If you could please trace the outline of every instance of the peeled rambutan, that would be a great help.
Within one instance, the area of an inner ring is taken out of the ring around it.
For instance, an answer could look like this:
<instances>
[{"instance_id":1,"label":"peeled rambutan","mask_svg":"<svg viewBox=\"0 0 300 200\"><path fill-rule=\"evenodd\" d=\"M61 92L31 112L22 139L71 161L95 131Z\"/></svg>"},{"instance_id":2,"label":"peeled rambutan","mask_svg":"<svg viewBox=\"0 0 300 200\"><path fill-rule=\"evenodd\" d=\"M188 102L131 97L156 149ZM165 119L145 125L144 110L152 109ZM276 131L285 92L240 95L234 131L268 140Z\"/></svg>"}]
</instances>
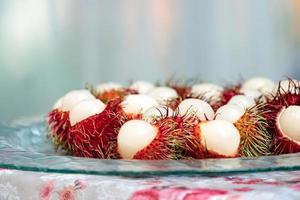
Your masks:
<instances>
[{"instance_id":1,"label":"peeled rambutan","mask_svg":"<svg viewBox=\"0 0 300 200\"><path fill-rule=\"evenodd\" d=\"M225 120L213 120L201 122L194 128L201 142L201 146L203 150L205 158L228 158L235 157L239 156L240 136L238 129L231 123Z\"/></svg>"},{"instance_id":2,"label":"peeled rambutan","mask_svg":"<svg viewBox=\"0 0 300 200\"><path fill-rule=\"evenodd\" d=\"M145 81L136 81L132 83L129 88L133 90L137 91L138 94L145 94L147 93L155 87L155 85L149 82Z\"/></svg>"},{"instance_id":3,"label":"peeled rambutan","mask_svg":"<svg viewBox=\"0 0 300 200\"><path fill-rule=\"evenodd\" d=\"M68 143L69 133L69 129L71 125L69 118L70 109L71 109L75 106L82 101L95 99L95 97L87 90L74 90L69 92L65 95L66 96L61 97L55 104L52 111L48 114L48 118L47 120L49 128L49 132L48 136L52 139L54 144L56 148L60 148L69 152L70 148L70 144Z\"/></svg>"},{"instance_id":4,"label":"peeled rambutan","mask_svg":"<svg viewBox=\"0 0 300 200\"><path fill-rule=\"evenodd\" d=\"M223 89L222 87L215 84L209 83L199 83L195 84L196 80L191 79L185 82L176 81L172 80L168 82L167 83L168 86L173 88L177 91L178 95L179 96L172 99L170 99L166 105L174 110L176 110L179 104L183 101L187 99L197 99L205 101L209 103L209 104L213 104L219 99L219 95L220 95Z\"/></svg>"},{"instance_id":5,"label":"peeled rambutan","mask_svg":"<svg viewBox=\"0 0 300 200\"><path fill-rule=\"evenodd\" d=\"M203 150L201 149L200 140L194 129L197 119L190 116L182 117L178 115L174 115L170 117L168 116L159 118L151 124L145 121L139 120L132 120L123 125L118 136L119 151L122 157L126 159L158 160L181 159L203 158Z\"/></svg>"},{"instance_id":6,"label":"peeled rambutan","mask_svg":"<svg viewBox=\"0 0 300 200\"><path fill-rule=\"evenodd\" d=\"M152 108L157 107L159 106L158 102L153 98L149 96L140 94L133 94L135 95L130 95L124 98L120 105L119 104L120 109L119 109L121 114L125 116L129 119L140 119L146 111Z\"/></svg>"},{"instance_id":7,"label":"peeled rambutan","mask_svg":"<svg viewBox=\"0 0 300 200\"><path fill-rule=\"evenodd\" d=\"M157 102L162 105L167 105L169 101L178 97L178 95L175 89L169 87L161 86L160 87L156 87L151 90L147 93L147 95L152 97L152 98L156 99Z\"/></svg>"},{"instance_id":8,"label":"peeled rambutan","mask_svg":"<svg viewBox=\"0 0 300 200\"><path fill-rule=\"evenodd\" d=\"M104 159L115 159L120 157L117 150L117 137L120 127L128 120L124 115L120 114L120 107L121 99L115 99L110 101L102 112L89 117L77 123L69 128L69 134L68 143L71 144L71 151L74 156L88 157Z\"/></svg>"},{"instance_id":9,"label":"peeled rambutan","mask_svg":"<svg viewBox=\"0 0 300 200\"><path fill-rule=\"evenodd\" d=\"M252 92L252 93L256 91L257 92L263 95L267 95L271 94L275 86L275 83L271 80L267 78L263 77L254 77L245 81L241 86L241 87L240 91L245 94L247 95L247 93ZM257 95L256 95L257 97L259 96Z\"/></svg>"},{"instance_id":10,"label":"peeled rambutan","mask_svg":"<svg viewBox=\"0 0 300 200\"><path fill-rule=\"evenodd\" d=\"M213 119L215 114L211 106L206 102L202 100L193 98L188 98L190 99L186 99L179 104L178 107L178 111L182 116L189 115L194 115L200 119L202 121L208 120L212 120Z\"/></svg>"},{"instance_id":11,"label":"peeled rambutan","mask_svg":"<svg viewBox=\"0 0 300 200\"><path fill-rule=\"evenodd\" d=\"M272 144L272 151L274 154L278 154L293 153L300 152L300 132L298 128L299 117L300 95L300 86L299 82L295 80L289 79L279 83L276 94L271 98L267 99L267 103L266 110L270 111L265 115L270 125L269 126L270 131L274 134Z\"/></svg>"}]
</instances>

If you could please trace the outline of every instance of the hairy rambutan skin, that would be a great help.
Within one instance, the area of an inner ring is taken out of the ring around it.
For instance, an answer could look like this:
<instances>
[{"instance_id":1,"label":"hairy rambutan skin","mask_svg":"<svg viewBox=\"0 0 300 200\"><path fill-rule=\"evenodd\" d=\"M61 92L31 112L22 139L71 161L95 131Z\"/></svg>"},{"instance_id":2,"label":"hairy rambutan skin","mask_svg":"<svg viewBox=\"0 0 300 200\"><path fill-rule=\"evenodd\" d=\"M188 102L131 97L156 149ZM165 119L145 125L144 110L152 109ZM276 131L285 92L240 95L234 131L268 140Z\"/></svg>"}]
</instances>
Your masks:
<instances>
[{"instance_id":1,"label":"hairy rambutan skin","mask_svg":"<svg viewBox=\"0 0 300 200\"><path fill-rule=\"evenodd\" d=\"M294 82L291 78L289 84L288 90L283 89L280 84L275 95L267 97L265 109L267 111L264 115L267 120L269 125L268 128L273 135L272 145L271 150L272 153L277 155L282 154L293 153L300 152L300 145L296 142L285 136L283 134L279 128L278 120L281 112L289 106L294 105L300 105L300 88L299 83Z\"/></svg>"},{"instance_id":2,"label":"hairy rambutan skin","mask_svg":"<svg viewBox=\"0 0 300 200\"><path fill-rule=\"evenodd\" d=\"M49 131L48 136L52 139L55 146L58 150L60 148L69 152L70 146L69 142L68 144L69 138L69 129L71 125L70 126L69 116L69 112L64 112L58 109L53 109L48 115L48 127Z\"/></svg>"},{"instance_id":3,"label":"hairy rambutan skin","mask_svg":"<svg viewBox=\"0 0 300 200\"><path fill-rule=\"evenodd\" d=\"M120 158L117 148L117 136L120 129L123 124L130 119L138 116L130 116L124 115L120 104L122 99L118 98L110 101L107 105L104 111L99 114L90 117L76 124L69 129L70 137L68 142L72 145L71 150L74 156L87 157L97 158L102 159L116 159Z\"/></svg>"},{"instance_id":4,"label":"hairy rambutan skin","mask_svg":"<svg viewBox=\"0 0 300 200\"><path fill-rule=\"evenodd\" d=\"M140 151L135 154L134 159L149 160L162 160L195 159L199 159L204 157L202 152L200 138L195 131L195 126L199 120L195 117L191 116L187 116L181 117L176 114L171 117L165 117L159 118L152 124L158 128L158 132L156 138L146 147Z\"/></svg>"},{"instance_id":5,"label":"hairy rambutan skin","mask_svg":"<svg viewBox=\"0 0 300 200\"><path fill-rule=\"evenodd\" d=\"M239 151L240 149L240 155L244 157L253 157L271 155L272 134L267 127L269 127L267 119L265 117L268 111L265 108L266 104L261 103L247 110L243 116L234 124L239 131L241 136L241 141Z\"/></svg>"},{"instance_id":6,"label":"hairy rambutan skin","mask_svg":"<svg viewBox=\"0 0 300 200\"><path fill-rule=\"evenodd\" d=\"M93 92L96 97L96 98L100 99L103 103L107 104L110 101L116 99L122 99L127 96L131 94L137 94L139 93L135 90L128 88L123 88L119 89L114 89L105 91L100 93L94 92Z\"/></svg>"}]
</instances>

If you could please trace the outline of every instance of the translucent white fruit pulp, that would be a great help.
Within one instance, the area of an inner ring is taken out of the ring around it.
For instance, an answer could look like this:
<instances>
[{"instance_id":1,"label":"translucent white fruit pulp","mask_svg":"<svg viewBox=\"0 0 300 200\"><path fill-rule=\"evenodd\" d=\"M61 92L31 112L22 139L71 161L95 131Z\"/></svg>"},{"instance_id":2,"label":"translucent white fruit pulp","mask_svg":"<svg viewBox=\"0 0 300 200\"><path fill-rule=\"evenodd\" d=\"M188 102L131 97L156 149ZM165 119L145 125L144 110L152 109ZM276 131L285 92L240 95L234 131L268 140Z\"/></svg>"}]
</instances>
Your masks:
<instances>
[{"instance_id":1,"label":"translucent white fruit pulp","mask_svg":"<svg viewBox=\"0 0 300 200\"><path fill-rule=\"evenodd\" d=\"M199 117L200 120L211 120L213 119L215 114L211 106L206 102L202 100L198 99L190 98L191 99L186 99L180 103L178 107L179 111L179 114L183 115L190 114L194 114Z\"/></svg>"},{"instance_id":2,"label":"translucent white fruit pulp","mask_svg":"<svg viewBox=\"0 0 300 200\"><path fill-rule=\"evenodd\" d=\"M200 131L204 138L203 142L203 146L204 144L208 150L212 151L221 155L230 156L234 156L238 153L238 149L240 144L240 136L239 132L235 126L231 123L227 121L223 120L211 120L213 121L203 122L200 125Z\"/></svg>"},{"instance_id":3,"label":"translucent white fruit pulp","mask_svg":"<svg viewBox=\"0 0 300 200\"><path fill-rule=\"evenodd\" d=\"M287 136L293 140L300 142L300 124L299 126L300 120L300 106L298 106L292 105L294 106L290 106L282 111L279 116L279 122L278 120L279 126L279 127L284 135Z\"/></svg>"},{"instance_id":4,"label":"translucent white fruit pulp","mask_svg":"<svg viewBox=\"0 0 300 200\"><path fill-rule=\"evenodd\" d=\"M118 146L118 150L120 154L123 159L132 159L136 153L146 147L153 141L157 134L157 129L149 123L145 121L141 120L133 120L126 122L121 128L117 138Z\"/></svg>"},{"instance_id":5,"label":"translucent white fruit pulp","mask_svg":"<svg viewBox=\"0 0 300 200\"><path fill-rule=\"evenodd\" d=\"M144 113L147 110L153 107L155 107L159 105L157 101L153 98L149 96L140 94L136 94L132 95L129 95L125 98L121 104L125 113L132 114L140 114Z\"/></svg>"},{"instance_id":6,"label":"translucent white fruit pulp","mask_svg":"<svg viewBox=\"0 0 300 200\"><path fill-rule=\"evenodd\" d=\"M88 118L89 117L100 113L104 110L106 106L104 103L97 99L93 99L95 100L88 100L82 101L72 108L69 115L70 122L72 126L81 121Z\"/></svg>"}]
</instances>

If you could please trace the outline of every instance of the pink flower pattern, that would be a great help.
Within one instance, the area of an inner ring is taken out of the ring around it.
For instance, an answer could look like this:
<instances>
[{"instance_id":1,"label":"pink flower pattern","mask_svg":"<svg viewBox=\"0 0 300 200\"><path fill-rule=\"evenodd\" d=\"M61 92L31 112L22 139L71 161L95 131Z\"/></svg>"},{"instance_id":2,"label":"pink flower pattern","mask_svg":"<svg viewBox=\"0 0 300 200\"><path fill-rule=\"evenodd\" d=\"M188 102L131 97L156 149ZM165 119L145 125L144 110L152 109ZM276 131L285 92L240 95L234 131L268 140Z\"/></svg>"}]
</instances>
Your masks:
<instances>
[{"instance_id":1,"label":"pink flower pattern","mask_svg":"<svg viewBox=\"0 0 300 200\"><path fill-rule=\"evenodd\" d=\"M64 187L62 191L59 192L59 200L75 200L75 188L72 186L66 186L68 187Z\"/></svg>"},{"instance_id":2,"label":"pink flower pattern","mask_svg":"<svg viewBox=\"0 0 300 200\"><path fill-rule=\"evenodd\" d=\"M40 200L48 200L51 198L52 194L58 194L58 196L59 200L75 200L76 195L76 191L80 190L84 190L87 186L87 185L86 181L82 180L76 179L73 185L69 185L65 186L60 190L57 192L55 192L54 181L49 181L44 185L42 187L39 194Z\"/></svg>"},{"instance_id":3,"label":"pink flower pattern","mask_svg":"<svg viewBox=\"0 0 300 200\"><path fill-rule=\"evenodd\" d=\"M52 181L47 182L42 188L41 188L39 196L41 200L49 200L53 191L54 187L54 182Z\"/></svg>"}]
</instances>

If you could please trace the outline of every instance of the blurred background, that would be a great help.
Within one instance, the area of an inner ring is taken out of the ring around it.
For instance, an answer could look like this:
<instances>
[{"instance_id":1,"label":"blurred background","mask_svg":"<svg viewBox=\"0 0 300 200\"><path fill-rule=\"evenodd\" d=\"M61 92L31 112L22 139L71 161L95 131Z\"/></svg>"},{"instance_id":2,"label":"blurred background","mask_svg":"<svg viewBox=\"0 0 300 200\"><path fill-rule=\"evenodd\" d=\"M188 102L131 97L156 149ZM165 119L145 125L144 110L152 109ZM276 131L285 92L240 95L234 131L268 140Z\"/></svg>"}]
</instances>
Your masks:
<instances>
[{"instance_id":1,"label":"blurred background","mask_svg":"<svg viewBox=\"0 0 300 200\"><path fill-rule=\"evenodd\" d=\"M276 81L287 76L300 78L300 0L265 0L232 0L228 1L202 0L181 1L177 0L124 0L120 1L88 0L2 0L0 4L0 120L5 121L26 116L44 115L49 111L56 100L69 90L83 87L87 83L94 84L107 81L113 81L125 84L134 79L142 79L150 81L162 81L173 75L182 78L189 78L193 77L222 84L228 81L238 81L240 77L247 78L258 75L269 77Z\"/></svg>"}]
</instances>

